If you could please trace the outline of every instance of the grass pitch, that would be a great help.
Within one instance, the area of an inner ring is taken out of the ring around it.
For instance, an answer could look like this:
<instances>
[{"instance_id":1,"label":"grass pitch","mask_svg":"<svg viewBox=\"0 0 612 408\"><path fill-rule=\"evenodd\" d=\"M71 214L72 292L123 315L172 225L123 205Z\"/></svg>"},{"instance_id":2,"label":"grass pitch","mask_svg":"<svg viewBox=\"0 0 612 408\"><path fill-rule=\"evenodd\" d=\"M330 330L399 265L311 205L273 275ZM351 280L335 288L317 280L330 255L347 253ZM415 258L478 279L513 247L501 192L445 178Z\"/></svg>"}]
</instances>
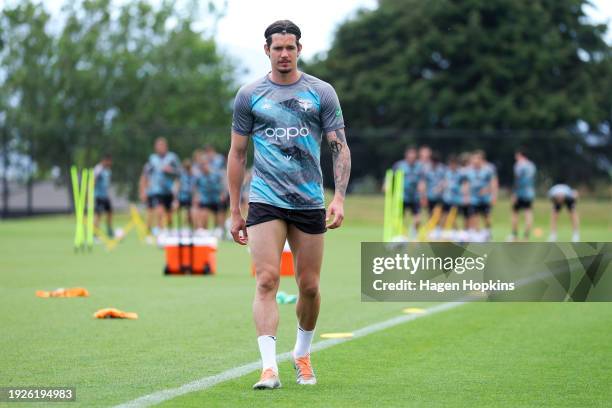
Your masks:
<instances>
[{"instance_id":1,"label":"grass pitch","mask_svg":"<svg viewBox=\"0 0 612 408\"><path fill-rule=\"evenodd\" d=\"M221 243L218 253L219 274L214 277L162 277L163 252L138 242L133 234L111 253L99 246L90 254L73 254L72 245L73 224L69 216L0 222L0 350L0 386L75 386L77 403L58 403L53 406L112 406L157 391L175 387L259 359L250 309L254 288L246 249L231 243ZM280 365L284 388L273 392L254 392L249 388L258 376L258 372L165 402L164 406L349 406L611 406L612 368L612 304L490 303L464 305L312 354L320 384L313 388L297 388L289 362ZM321 284L323 301L317 333L346 332L397 316L408 306L428 307L432 304L360 303L359 242L382 239L382 197L350 197L346 204L346 226L328 234ZM578 208L582 216L582 240L607 241L612 236L609 203L579 201ZM277 348L280 353L291 349L296 335L293 305L279 305L281 317ZM35 290L82 286L90 290L90 298L36 299ZM139 321L93 320L93 312L107 306L140 313ZM501 202L494 211L494 237L501 241L509 232L509 203ZM547 233L549 203L537 202L535 223ZM570 238L569 222L563 212L559 232L561 241ZM293 279L282 278L281 291L298 293Z\"/></svg>"}]
</instances>

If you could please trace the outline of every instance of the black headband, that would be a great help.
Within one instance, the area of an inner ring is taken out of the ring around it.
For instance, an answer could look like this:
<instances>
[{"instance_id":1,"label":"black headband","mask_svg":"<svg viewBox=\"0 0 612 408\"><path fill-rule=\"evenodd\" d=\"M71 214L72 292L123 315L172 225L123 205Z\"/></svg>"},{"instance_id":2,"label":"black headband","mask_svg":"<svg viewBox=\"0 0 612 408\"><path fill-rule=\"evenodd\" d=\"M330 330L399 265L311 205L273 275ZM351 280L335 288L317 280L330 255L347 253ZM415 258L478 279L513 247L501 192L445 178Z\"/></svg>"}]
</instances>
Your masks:
<instances>
[{"instance_id":1,"label":"black headband","mask_svg":"<svg viewBox=\"0 0 612 408\"><path fill-rule=\"evenodd\" d=\"M275 27L268 28L264 34L264 36L266 39L273 35L278 33L285 34L291 34L295 35L298 41L301 37L301 31L296 27L273 26Z\"/></svg>"}]
</instances>

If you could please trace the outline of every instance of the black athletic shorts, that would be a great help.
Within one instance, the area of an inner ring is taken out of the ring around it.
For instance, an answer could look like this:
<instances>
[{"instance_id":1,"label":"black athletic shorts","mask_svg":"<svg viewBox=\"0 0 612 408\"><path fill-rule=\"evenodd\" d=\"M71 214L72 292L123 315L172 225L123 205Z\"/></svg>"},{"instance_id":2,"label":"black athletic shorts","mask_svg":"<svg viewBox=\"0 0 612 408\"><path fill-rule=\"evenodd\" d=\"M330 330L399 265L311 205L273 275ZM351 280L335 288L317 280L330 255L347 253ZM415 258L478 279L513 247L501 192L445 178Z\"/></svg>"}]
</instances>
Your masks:
<instances>
[{"instance_id":1,"label":"black athletic shorts","mask_svg":"<svg viewBox=\"0 0 612 408\"><path fill-rule=\"evenodd\" d=\"M220 205L219 203L206 203L200 202L199 204L199 208L202 209L207 209L215 213L219 212L221 210Z\"/></svg>"},{"instance_id":2,"label":"black athletic shorts","mask_svg":"<svg viewBox=\"0 0 612 408\"><path fill-rule=\"evenodd\" d=\"M444 201L443 203L442 201L442 212L445 214L450 212L451 208L456 207L458 207L457 206L448 202Z\"/></svg>"},{"instance_id":3,"label":"black athletic shorts","mask_svg":"<svg viewBox=\"0 0 612 408\"><path fill-rule=\"evenodd\" d=\"M469 205L461 205L459 206L458 207L458 211L464 218L468 218L474 214L474 210L473 206Z\"/></svg>"},{"instance_id":4,"label":"black athletic shorts","mask_svg":"<svg viewBox=\"0 0 612 408\"><path fill-rule=\"evenodd\" d=\"M112 213L112 205L109 199L107 198L96 198L95 200L95 204L94 209L96 214L105 213Z\"/></svg>"},{"instance_id":5,"label":"black athletic shorts","mask_svg":"<svg viewBox=\"0 0 612 408\"><path fill-rule=\"evenodd\" d=\"M264 203L250 202L246 224L248 227L276 219L285 221L288 225L293 224L302 232L310 234L321 234L327 231L325 221L326 215L326 211L322 209L298 210L281 208Z\"/></svg>"},{"instance_id":6,"label":"black athletic shorts","mask_svg":"<svg viewBox=\"0 0 612 408\"><path fill-rule=\"evenodd\" d=\"M404 212L410 209L412 215L416 215L419 214L420 210L420 203L417 201L404 201L403 206L404 204Z\"/></svg>"},{"instance_id":7,"label":"black athletic shorts","mask_svg":"<svg viewBox=\"0 0 612 408\"><path fill-rule=\"evenodd\" d=\"M164 207L166 211L170 211L172 207L173 195L171 194L158 194L152 195L147 197L148 205L149 208L155 208L160 205Z\"/></svg>"},{"instance_id":8,"label":"black athletic shorts","mask_svg":"<svg viewBox=\"0 0 612 408\"><path fill-rule=\"evenodd\" d=\"M573 211L575 207L575 203L576 201L575 199L570 197L566 197L562 203L559 203L553 199L553 201L554 211L557 212L561 211L562 207L565 205L568 210L569 211Z\"/></svg>"},{"instance_id":9,"label":"black athletic shorts","mask_svg":"<svg viewBox=\"0 0 612 408\"><path fill-rule=\"evenodd\" d=\"M519 198L514 202L513 207L513 211L517 212L521 210L522 209L531 209L532 207L532 200L528 200Z\"/></svg>"},{"instance_id":10,"label":"black athletic shorts","mask_svg":"<svg viewBox=\"0 0 612 408\"><path fill-rule=\"evenodd\" d=\"M483 203L476 205L472 206L473 210L472 214L476 215L477 214L487 215L489 214L491 209L491 205L488 203Z\"/></svg>"},{"instance_id":11,"label":"black athletic shorts","mask_svg":"<svg viewBox=\"0 0 612 408\"><path fill-rule=\"evenodd\" d=\"M179 200L179 208L183 208L190 209L192 205L192 200L190 199L187 199L183 200Z\"/></svg>"},{"instance_id":12,"label":"black athletic shorts","mask_svg":"<svg viewBox=\"0 0 612 408\"><path fill-rule=\"evenodd\" d=\"M222 199L218 205L220 211L226 211L229 207L229 196L224 199Z\"/></svg>"}]
</instances>

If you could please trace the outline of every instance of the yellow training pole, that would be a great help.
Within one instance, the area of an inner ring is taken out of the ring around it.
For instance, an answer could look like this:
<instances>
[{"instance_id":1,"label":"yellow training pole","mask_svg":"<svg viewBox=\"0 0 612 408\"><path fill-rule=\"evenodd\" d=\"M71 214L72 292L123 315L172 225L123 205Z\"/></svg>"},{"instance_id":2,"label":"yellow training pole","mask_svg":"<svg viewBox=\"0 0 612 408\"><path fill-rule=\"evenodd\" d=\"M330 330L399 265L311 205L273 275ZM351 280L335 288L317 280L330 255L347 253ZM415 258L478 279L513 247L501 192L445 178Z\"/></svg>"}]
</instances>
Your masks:
<instances>
[{"instance_id":1,"label":"yellow training pole","mask_svg":"<svg viewBox=\"0 0 612 408\"><path fill-rule=\"evenodd\" d=\"M94 192L95 184L94 169L90 167L89 172L86 168L84 171L84 174L89 173L88 184L87 197L88 201L87 206L87 244L90 250L93 248L94 238Z\"/></svg>"},{"instance_id":2,"label":"yellow training pole","mask_svg":"<svg viewBox=\"0 0 612 408\"><path fill-rule=\"evenodd\" d=\"M435 206L431 217L426 224L421 227L419 231L418 238L420 242L426 241L427 235L430 231L434 229L438 222L441 216L442 209L440 205Z\"/></svg>"},{"instance_id":3,"label":"yellow training pole","mask_svg":"<svg viewBox=\"0 0 612 408\"><path fill-rule=\"evenodd\" d=\"M404 209L403 205L404 199L404 174L403 170L398 170L395 172L394 189L394 217L393 236L402 236L404 232Z\"/></svg>"},{"instance_id":4,"label":"yellow training pole","mask_svg":"<svg viewBox=\"0 0 612 408\"><path fill-rule=\"evenodd\" d=\"M383 241L387 242L391 240L392 236L393 212L393 178L394 172L390 169L386 171L384 183L384 208L383 231Z\"/></svg>"},{"instance_id":5,"label":"yellow training pole","mask_svg":"<svg viewBox=\"0 0 612 408\"><path fill-rule=\"evenodd\" d=\"M452 206L449 213L448 214L445 222L444 229L447 230L451 229L453 226L456 218L457 212L457 208L456 206Z\"/></svg>"}]
</instances>

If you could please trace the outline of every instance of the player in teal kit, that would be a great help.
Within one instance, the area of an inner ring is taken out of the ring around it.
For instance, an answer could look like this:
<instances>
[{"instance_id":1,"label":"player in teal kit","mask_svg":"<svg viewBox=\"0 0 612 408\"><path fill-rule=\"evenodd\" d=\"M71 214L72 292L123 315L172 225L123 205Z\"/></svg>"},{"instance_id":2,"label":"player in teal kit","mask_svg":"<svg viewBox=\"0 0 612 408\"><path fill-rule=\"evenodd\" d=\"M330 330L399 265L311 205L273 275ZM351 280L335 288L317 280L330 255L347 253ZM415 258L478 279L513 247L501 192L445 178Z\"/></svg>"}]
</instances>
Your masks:
<instances>
[{"instance_id":1,"label":"player in teal kit","mask_svg":"<svg viewBox=\"0 0 612 408\"><path fill-rule=\"evenodd\" d=\"M452 208L455 208L455 217L453 217L451 228L456 229L457 227L456 216L470 199L466 193L464 186L466 183L465 173L459 166L459 160L456 156L452 155L448 159L448 164L444 173L444 177L442 181L443 190L442 193L442 216L440 219L440 225L446 226L448 218Z\"/></svg>"},{"instance_id":2,"label":"player in teal kit","mask_svg":"<svg viewBox=\"0 0 612 408\"><path fill-rule=\"evenodd\" d=\"M192 229L194 225L192 206L194 184L195 178L193 173L192 162L188 159L184 159L182 163L182 168L180 172L178 180L177 199L177 209L180 226L187 226Z\"/></svg>"},{"instance_id":3,"label":"player in teal kit","mask_svg":"<svg viewBox=\"0 0 612 408\"><path fill-rule=\"evenodd\" d=\"M276 359L276 333L279 319L276 295L279 286L280 260L285 241L289 242L296 264L296 278L299 294L296 310L298 318L297 336L293 354L298 384L316 384L316 379L310 360L310 348L318 315L320 302L319 283L325 229L341 227L344 216L343 204L350 173L350 154L344 131L344 123L339 102L332 86L297 69L297 60L301 50L299 27L287 20L280 20L266 28L264 50L271 63L271 73L241 88L235 98L230 151L228 157L228 177L230 197L231 233L237 243L249 246L256 273L256 292L253 304L253 312L262 362L262 373L259 381L254 385L254 389L269 389L281 387ZM320 146L323 135L327 140L332 153L335 185L335 193L326 214L320 164ZM246 222L240 211L240 191L244 177L248 142L250 138L254 144L254 163L250 187L248 216Z\"/></svg>"},{"instance_id":4,"label":"player in teal kit","mask_svg":"<svg viewBox=\"0 0 612 408\"><path fill-rule=\"evenodd\" d=\"M114 234L112 226L112 204L110 200L109 190L111 181L111 174L112 158L110 154L106 154L98 164L94 168L94 176L95 180L94 187L95 212L94 225L99 229L100 215L106 212L106 219L107 235L111 238L113 238Z\"/></svg>"},{"instance_id":5,"label":"player in teal kit","mask_svg":"<svg viewBox=\"0 0 612 408\"><path fill-rule=\"evenodd\" d=\"M207 161L211 171L217 173L221 179L220 181L222 190L221 195L220 202L217 207L214 218L215 228L214 232L216 236L221 237L225 236L226 213L229 206L229 195L227 187L226 172L226 161L224 156L217 152L213 145L208 145L204 147L203 156Z\"/></svg>"},{"instance_id":6,"label":"player in teal kit","mask_svg":"<svg viewBox=\"0 0 612 408\"><path fill-rule=\"evenodd\" d=\"M524 239L528 241L533 222L532 204L535 197L535 184L536 168L533 162L529 160L522 149L515 151L514 182L512 194L512 235L509 240L516 241L518 238L518 229L519 215L520 211L524 211L525 217L525 222Z\"/></svg>"},{"instance_id":7,"label":"player in teal kit","mask_svg":"<svg viewBox=\"0 0 612 408\"><path fill-rule=\"evenodd\" d=\"M404 177L404 186L403 199L404 215L409 211L412 215L412 224L410 230L411 237L415 237L420 225L420 211L422 202L425 200L425 181L424 177L423 166L421 162L417 160L417 150L413 147L408 147L405 151L404 159L397 162L393 165L393 170L402 170Z\"/></svg>"},{"instance_id":8,"label":"player in teal kit","mask_svg":"<svg viewBox=\"0 0 612 408\"><path fill-rule=\"evenodd\" d=\"M171 222L171 215L173 199L173 189L175 181L179 174L180 170L180 162L176 154L168 150L168 144L166 138L157 138L154 145L155 152L151 154L143 169L140 182L140 195L142 201L146 201L148 208L152 211L158 228L162 231L166 229Z\"/></svg>"},{"instance_id":9,"label":"player in teal kit","mask_svg":"<svg viewBox=\"0 0 612 408\"><path fill-rule=\"evenodd\" d=\"M208 229L210 216L215 217L221 211L222 201L224 191L223 176L218 169L214 168L206 157L200 159L198 175L195 176L195 181L194 208L196 208L196 224L197 228Z\"/></svg>"},{"instance_id":10,"label":"player in teal kit","mask_svg":"<svg viewBox=\"0 0 612 408\"><path fill-rule=\"evenodd\" d=\"M478 216L483 218L485 227L483 240L491 240L491 210L497 199L498 185L497 173L494 166L486 161L484 151L478 150L471 155L470 165L466 171L466 175L468 180L470 196L470 219L469 224L473 234L480 230Z\"/></svg>"},{"instance_id":11,"label":"player in teal kit","mask_svg":"<svg viewBox=\"0 0 612 408\"><path fill-rule=\"evenodd\" d=\"M439 154L436 152L432 152L430 161L425 166L424 174L426 186L428 210L431 218L434 208L443 204L442 196L443 190L443 181L446 169L442 162L441 163Z\"/></svg>"},{"instance_id":12,"label":"player in teal kit","mask_svg":"<svg viewBox=\"0 0 612 408\"><path fill-rule=\"evenodd\" d=\"M460 207L464 204L464 195L462 191L462 185L464 180L464 176L459 166L458 158L452 154L448 159L448 163L445 170L442 182L443 187L442 198L442 216L440 222L440 226L445 226L449 213L454 206L456 212L458 212ZM456 228L456 222L454 219L451 227Z\"/></svg>"}]
</instances>

